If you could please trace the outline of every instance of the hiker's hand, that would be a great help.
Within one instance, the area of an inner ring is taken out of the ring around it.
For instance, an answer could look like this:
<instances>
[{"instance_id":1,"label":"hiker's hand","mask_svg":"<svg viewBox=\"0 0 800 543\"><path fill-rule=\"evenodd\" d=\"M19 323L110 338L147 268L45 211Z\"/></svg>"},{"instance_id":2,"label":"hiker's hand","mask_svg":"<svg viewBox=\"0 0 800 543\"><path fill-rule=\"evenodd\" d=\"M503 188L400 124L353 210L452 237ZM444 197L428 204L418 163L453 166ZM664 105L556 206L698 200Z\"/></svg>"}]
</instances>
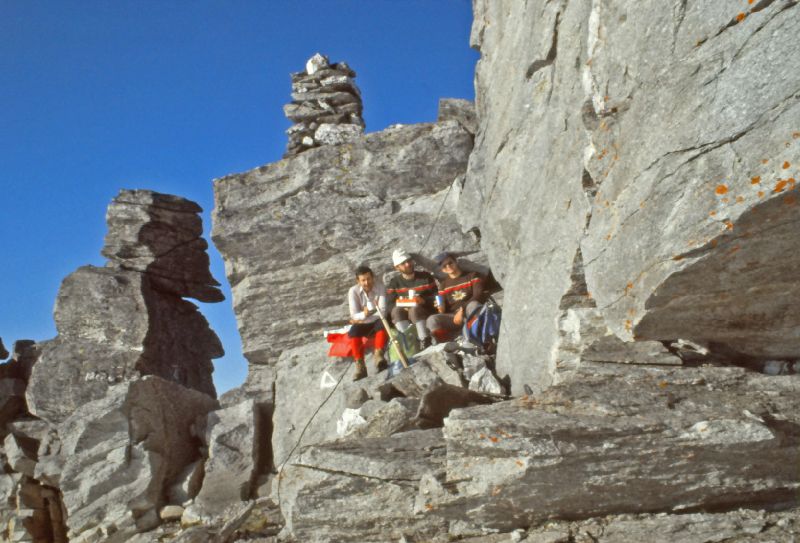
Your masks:
<instances>
[{"instance_id":1,"label":"hiker's hand","mask_svg":"<svg viewBox=\"0 0 800 543\"><path fill-rule=\"evenodd\" d=\"M463 323L463 316L464 312L462 307L455 313L454 318L454 322L457 326L461 326Z\"/></svg>"}]
</instances>

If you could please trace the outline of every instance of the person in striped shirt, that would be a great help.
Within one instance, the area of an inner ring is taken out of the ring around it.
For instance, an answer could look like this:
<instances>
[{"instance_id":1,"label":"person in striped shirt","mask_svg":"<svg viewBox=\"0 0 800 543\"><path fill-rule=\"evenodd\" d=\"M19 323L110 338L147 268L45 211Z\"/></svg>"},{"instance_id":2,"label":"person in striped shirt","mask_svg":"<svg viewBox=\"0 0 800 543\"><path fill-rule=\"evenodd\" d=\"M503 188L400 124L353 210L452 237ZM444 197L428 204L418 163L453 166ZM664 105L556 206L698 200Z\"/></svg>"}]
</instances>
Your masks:
<instances>
[{"instance_id":1,"label":"person in striped shirt","mask_svg":"<svg viewBox=\"0 0 800 543\"><path fill-rule=\"evenodd\" d=\"M437 291L436 282L432 275L426 272L415 270L415 262L404 249L396 249L392 256L394 267L400 273L391 278L387 286L387 303L390 308L393 325L401 332L405 332L413 323L415 325L421 348L426 349L431 343L430 333L426 325L426 320L434 311L434 302ZM398 299L411 299L413 290L413 301L416 305L412 307L402 307L397 305Z\"/></svg>"},{"instance_id":2,"label":"person in striped shirt","mask_svg":"<svg viewBox=\"0 0 800 543\"><path fill-rule=\"evenodd\" d=\"M442 303L437 307L438 313L427 318L427 326L436 340L440 342L450 339L458 333L467 318L480 308L485 301L488 295L485 290L484 278L476 272L465 272L460 268L456 259L451 253L445 252L435 257L436 264L447 277L440 283L439 294Z\"/></svg>"}]
</instances>

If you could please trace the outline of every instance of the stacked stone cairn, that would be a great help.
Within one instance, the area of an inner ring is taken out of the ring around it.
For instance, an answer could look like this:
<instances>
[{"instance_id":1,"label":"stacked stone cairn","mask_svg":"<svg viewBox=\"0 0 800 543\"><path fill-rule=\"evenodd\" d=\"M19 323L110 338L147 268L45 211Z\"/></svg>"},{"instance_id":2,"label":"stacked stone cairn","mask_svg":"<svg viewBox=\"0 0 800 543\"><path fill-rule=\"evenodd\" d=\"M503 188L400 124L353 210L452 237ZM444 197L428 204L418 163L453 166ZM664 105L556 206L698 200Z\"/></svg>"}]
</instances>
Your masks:
<instances>
[{"instance_id":1,"label":"stacked stone cairn","mask_svg":"<svg viewBox=\"0 0 800 543\"><path fill-rule=\"evenodd\" d=\"M360 92L354 81L356 74L345 62L330 64L327 57L318 53L307 61L305 71L291 74L292 88L292 102L284 107L284 114L295 124L286 131L289 141L284 158L296 155L306 150L323 145L334 145L352 141L363 134L365 124L362 117L362 104Z\"/></svg>"}]
</instances>

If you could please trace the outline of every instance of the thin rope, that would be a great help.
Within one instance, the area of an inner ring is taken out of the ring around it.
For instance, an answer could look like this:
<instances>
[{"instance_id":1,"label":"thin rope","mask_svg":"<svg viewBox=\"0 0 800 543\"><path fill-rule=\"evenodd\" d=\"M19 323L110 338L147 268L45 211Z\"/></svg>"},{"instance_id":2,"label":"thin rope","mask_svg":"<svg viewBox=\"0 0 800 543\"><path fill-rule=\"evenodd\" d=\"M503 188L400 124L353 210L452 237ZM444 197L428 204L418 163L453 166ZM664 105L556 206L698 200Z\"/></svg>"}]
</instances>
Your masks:
<instances>
[{"instance_id":1,"label":"thin rope","mask_svg":"<svg viewBox=\"0 0 800 543\"><path fill-rule=\"evenodd\" d=\"M425 240L420 248L417 252L421 254L431 237L434 230L438 223L445 204L450 193L455 183L451 183L437 213L437 215L431 227Z\"/></svg>"},{"instance_id":2,"label":"thin rope","mask_svg":"<svg viewBox=\"0 0 800 543\"><path fill-rule=\"evenodd\" d=\"M328 395L313 413L303 428L295 444L290 451L279 467L277 476L278 478L277 493L277 504L280 508L280 493L281 483L283 476L283 469L293 454L300 444L304 435L311 423L323 407L332 396L339 386L347 372L350 368L350 364L347 364L336 384Z\"/></svg>"}]
</instances>

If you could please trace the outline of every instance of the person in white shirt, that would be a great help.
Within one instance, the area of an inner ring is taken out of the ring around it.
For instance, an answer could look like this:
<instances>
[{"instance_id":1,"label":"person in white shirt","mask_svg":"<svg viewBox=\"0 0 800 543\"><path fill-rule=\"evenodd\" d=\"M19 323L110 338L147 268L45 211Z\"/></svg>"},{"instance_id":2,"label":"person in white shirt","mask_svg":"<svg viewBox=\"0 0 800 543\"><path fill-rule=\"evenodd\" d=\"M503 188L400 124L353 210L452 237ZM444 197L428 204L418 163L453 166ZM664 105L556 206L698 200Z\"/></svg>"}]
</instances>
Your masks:
<instances>
[{"instance_id":1,"label":"person in white shirt","mask_svg":"<svg viewBox=\"0 0 800 543\"><path fill-rule=\"evenodd\" d=\"M375 282L374 275L371 269L366 266L360 266L355 270L356 284L348 290L348 301L351 327L348 332L352 353L355 360L355 368L354 381L367 377L367 370L365 365L362 338L374 335L375 339L374 361L377 372L386 369L388 365L385 358L385 349L388 342L388 337L377 310L385 315L386 309L386 291L384 285Z\"/></svg>"}]
</instances>

